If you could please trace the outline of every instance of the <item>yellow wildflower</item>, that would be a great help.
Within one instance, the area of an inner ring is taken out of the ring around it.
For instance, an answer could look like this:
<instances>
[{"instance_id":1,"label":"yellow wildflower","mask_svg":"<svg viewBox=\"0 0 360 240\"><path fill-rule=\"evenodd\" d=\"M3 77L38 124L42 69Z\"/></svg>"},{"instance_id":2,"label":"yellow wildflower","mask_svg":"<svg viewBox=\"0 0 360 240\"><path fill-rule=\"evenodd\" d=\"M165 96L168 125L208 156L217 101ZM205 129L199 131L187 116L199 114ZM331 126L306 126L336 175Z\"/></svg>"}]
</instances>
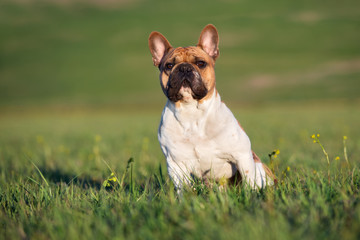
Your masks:
<instances>
[{"instance_id":1,"label":"yellow wildflower","mask_svg":"<svg viewBox=\"0 0 360 240\"><path fill-rule=\"evenodd\" d=\"M338 155L335 159L336 161L340 160L340 157Z\"/></svg>"},{"instance_id":2,"label":"yellow wildflower","mask_svg":"<svg viewBox=\"0 0 360 240\"><path fill-rule=\"evenodd\" d=\"M95 142L100 142L102 138L100 135L95 135Z\"/></svg>"},{"instance_id":3,"label":"yellow wildflower","mask_svg":"<svg viewBox=\"0 0 360 240\"><path fill-rule=\"evenodd\" d=\"M107 180L114 182L118 181L117 180L117 178L115 177L111 178L110 178Z\"/></svg>"},{"instance_id":4,"label":"yellow wildflower","mask_svg":"<svg viewBox=\"0 0 360 240\"><path fill-rule=\"evenodd\" d=\"M219 182L220 186L224 186L227 185L228 181L225 177L221 177L223 178L220 178Z\"/></svg>"},{"instance_id":5,"label":"yellow wildflower","mask_svg":"<svg viewBox=\"0 0 360 240\"><path fill-rule=\"evenodd\" d=\"M115 175L114 173L111 173L110 177L103 182L103 186L106 187L114 187L114 183L118 181L118 180Z\"/></svg>"},{"instance_id":6,"label":"yellow wildflower","mask_svg":"<svg viewBox=\"0 0 360 240\"><path fill-rule=\"evenodd\" d=\"M343 139L346 140L347 140L347 136L343 136Z\"/></svg>"},{"instance_id":7,"label":"yellow wildflower","mask_svg":"<svg viewBox=\"0 0 360 240\"><path fill-rule=\"evenodd\" d=\"M288 165L287 170L289 172L291 170L289 166Z\"/></svg>"},{"instance_id":8,"label":"yellow wildflower","mask_svg":"<svg viewBox=\"0 0 360 240\"><path fill-rule=\"evenodd\" d=\"M317 134L317 138L321 137L320 136L320 134Z\"/></svg>"},{"instance_id":9,"label":"yellow wildflower","mask_svg":"<svg viewBox=\"0 0 360 240\"><path fill-rule=\"evenodd\" d=\"M36 138L38 144L39 143L40 144L44 142L44 140L43 136L38 135Z\"/></svg>"},{"instance_id":10,"label":"yellow wildflower","mask_svg":"<svg viewBox=\"0 0 360 240\"><path fill-rule=\"evenodd\" d=\"M93 152L95 156L98 156L100 152L100 150L98 146L94 146L93 148Z\"/></svg>"},{"instance_id":11,"label":"yellow wildflower","mask_svg":"<svg viewBox=\"0 0 360 240\"><path fill-rule=\"evenodd\" d=\"M117 180L117 178L116 178L114 173L111 173L110 177L112 177L107 180L109 181L116 182Z\"/></svg>"},{"instance_id":12,"label":"yellow wildflower","mask_svg":"<svg viewBox=\"0 0 360 240\"><path fill-rule=\"evenodd\" d=\"M280 150L279 149L275 149L269 154L267 155L270 157L270 161L272 157L274 158L278 158L276 157L280 154Z\"/></svg>"},{"instance_id":13,"label":"yellow wildflower","mask_svg":"<svg viewBox=\"0 0 360 240\"><path fill-rule=\"evenodd\" d=\"M311 137L312 139L316 139L314 138L316 137L314 133Z\"/></svg>"}]
</instances>

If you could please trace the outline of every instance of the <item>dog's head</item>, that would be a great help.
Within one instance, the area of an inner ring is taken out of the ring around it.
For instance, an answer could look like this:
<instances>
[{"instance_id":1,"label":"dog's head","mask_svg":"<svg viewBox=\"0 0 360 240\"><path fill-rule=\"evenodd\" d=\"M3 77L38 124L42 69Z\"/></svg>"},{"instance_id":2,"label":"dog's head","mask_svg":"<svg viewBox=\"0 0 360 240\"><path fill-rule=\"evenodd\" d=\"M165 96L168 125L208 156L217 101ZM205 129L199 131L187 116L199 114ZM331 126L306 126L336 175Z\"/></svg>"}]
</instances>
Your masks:
<instances>
[{"instance_id":1,"label":"dog's head","mask_svg":"<svg viewBox=\"0 0 360 240\"><path fill-rule=\"evenodd\" d=\"M154 65L159 67L160 73L160 82L164 93L170 101L175 102L182 101L187 102L194 100L198 101L209 97L213 94L215 86L215 74L214 69L215 61L219 54L218 44L219 40L218 33L216 29L213 25L209 24L202 30L197 46L173 48L165 37L160 32L152 32L149 37L149 47L151 52Z\"/></svg>"}]
</instances>

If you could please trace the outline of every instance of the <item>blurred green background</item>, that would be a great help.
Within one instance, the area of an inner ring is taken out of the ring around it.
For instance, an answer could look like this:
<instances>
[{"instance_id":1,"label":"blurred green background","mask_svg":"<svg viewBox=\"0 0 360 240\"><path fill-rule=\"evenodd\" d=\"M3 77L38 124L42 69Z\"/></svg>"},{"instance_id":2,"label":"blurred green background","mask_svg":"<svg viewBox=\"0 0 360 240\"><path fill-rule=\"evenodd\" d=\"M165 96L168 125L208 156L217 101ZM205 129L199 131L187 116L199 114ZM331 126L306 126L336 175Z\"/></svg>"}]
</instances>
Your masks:
<instances>
[{"instance_id":1,"label":"blurred green background","mask_svg":"<svg viewBox=\"0 0 360 240\"><path fill-rule=\"evenodd\" d=\"M211 23L217 27L220 35L220 56L216 64L217 86L225 102L232 106L237 105L244 107L291 105L359 105L360 93L360 1L354 1L231 1L186 1L106 0L78 1L2 0L0 4L0 111L9 110L62 107L79 109L88 108L109 108L118 110L147 108L161 110L166 100L160 89L157 68L153 67L146 39L151 31L161 31L174 46L195 45L201 30L206 24Z\"/></svg>"}]
</instances>

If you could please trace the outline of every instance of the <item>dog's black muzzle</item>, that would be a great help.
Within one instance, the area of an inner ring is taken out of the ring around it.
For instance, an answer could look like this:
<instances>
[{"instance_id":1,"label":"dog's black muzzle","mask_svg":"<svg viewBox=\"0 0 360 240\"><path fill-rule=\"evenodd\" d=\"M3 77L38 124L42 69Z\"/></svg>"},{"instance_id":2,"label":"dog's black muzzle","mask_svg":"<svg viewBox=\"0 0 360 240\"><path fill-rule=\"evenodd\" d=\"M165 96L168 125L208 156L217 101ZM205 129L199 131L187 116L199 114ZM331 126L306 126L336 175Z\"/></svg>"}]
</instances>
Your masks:
<instances>
[{"instance_id":1,"label":"dog's black muzzle","mask_svg":"<svg viewBox=\"0 0 360 240\"><path fill-rule=\"evenodd\" d=\"M197 71L191 64L187 63L182 63L176 67L170 75L167 88L167 96L171 101L176 102L182 99L183 96L179 93L181 87L188 87L192 90L192 94L193 98L199 100L206 96L207 92L208 92L202 80L201 75Z\"/></svg>"}]
</instances>

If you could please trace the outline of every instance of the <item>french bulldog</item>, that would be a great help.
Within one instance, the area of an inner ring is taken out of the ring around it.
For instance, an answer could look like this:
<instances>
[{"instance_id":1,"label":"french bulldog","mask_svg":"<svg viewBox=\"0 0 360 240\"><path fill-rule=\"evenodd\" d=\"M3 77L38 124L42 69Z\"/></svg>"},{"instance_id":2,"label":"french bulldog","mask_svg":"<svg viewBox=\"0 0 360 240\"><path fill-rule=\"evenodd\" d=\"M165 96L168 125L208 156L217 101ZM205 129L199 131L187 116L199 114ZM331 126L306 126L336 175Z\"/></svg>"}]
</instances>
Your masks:
<instances>
[{"instance_id":1,"label":"french bulldog","mask_svg":"<svg viewBox=\"0 0 360 240\"><path fill-rule=\"evenodd\" d=\"M152 32L149 37L148 42L154 65L160 69L160 83L163 92L168 99L163 111L158 132L158 139L167 162L168 173L176 189L180 194L185 185L191 186L193 177L205 180L219 181L223 179L230 179L239 173L241 177L241 181L253 188L257 189L274 184L275 177L269 168L261 162L259 158L251 149L251 144L249 138L227 106L222 102L215 83L215 62L219 54L219 38L217 30L214 25L208 24L202 31L196 46L182 47L173 48L167 39L160 32Z\"/></svg>"}]
</instances>

